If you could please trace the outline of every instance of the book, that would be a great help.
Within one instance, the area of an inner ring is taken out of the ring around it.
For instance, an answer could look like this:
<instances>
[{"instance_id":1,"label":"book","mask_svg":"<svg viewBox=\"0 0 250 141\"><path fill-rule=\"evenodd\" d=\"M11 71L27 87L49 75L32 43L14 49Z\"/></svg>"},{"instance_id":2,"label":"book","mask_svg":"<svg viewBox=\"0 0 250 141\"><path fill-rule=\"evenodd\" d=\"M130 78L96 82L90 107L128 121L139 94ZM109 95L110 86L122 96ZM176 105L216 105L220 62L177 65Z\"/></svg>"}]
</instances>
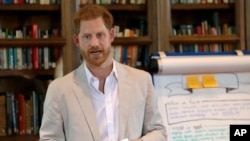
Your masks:
<instances>
[{"instance_id":1,"label":"book","mask_svg":"<svg viewBox=\"0 0 250 141\"><path fill-rule=\"evenodd\" d=\"M88 4L88 0L80 0L80 4Z\"/></svg>"},{"instance_id":2,"label":"book","mask_svg":"<svg viewBox=\"0 0 250 141\"><path fill-rule=\"evenodd\" d=\"M32 24L30 27L30 35L31 33L30 37L33 38L38 38L38 29L39 31L38 26L37 24Z\"/></svg>"},{"instance_id":3,"label":"book","mask_svg":"<svg viewBox=\"0 0 250 141\"><path fill-rule=\"evenodd\" d=\"M7 61L8 69L14 69L14 49L12 47L8 47L7 50Z\"/></svg>"},{"instance_id":4,"label":"book","mask_svg":"<svg viewBox=\"0 0 250 141\"><path fill-rule=\"evenodd\" d=\"M4 62L3 60L4 65L3 63L3 69L8 69L8 64L7 59L8 61L7 52L7 48L5 47L2 48L3 52L3 58Z\"/></svg>"},{"instance_id":5,"label":"book","mask_svg":"<svg viewBox=\"0 0 250 141\"><path fill-rule=\"evenodd\" d=\"M17 95L16 93L16 98L18 102L17 101L18 105L18 119L17 119L19 122L18 126L19 132L20 135L24 135L25 133L25 102L24 95L20 93L18 93Z\"/></svg>"},{"instance_id":6,"label":"book","mask_svg":"<svg viewBox=\"0 0 250 141\"><path fill-rule=\"evenodd\" d=\"M12 120L13 124L12 122L13 128L13 134L16 135L19 133L18 126L18 114L17 101L16 101L14 93L11 93L10 98L11 96L11 108Z\"/></svg>"},{"instance_id":7,"label":"book","mask_svg":"<svg viewBox=\"0 0 250 141\"><path fill-rule=\"evenodd\" d=\"M4 61L5 61L3 57L3 51L4 51L1 47L0 49L0 69L4 69L4 65L3 67L4 63Z\"/></svg>"},{"instance_id":8,"label":"book","mask_svg":"<svg viewBox=\"0 0 250 141\"><path fill-rule=\"evenodd\" d=\"M6 133L6 107L7 109L6 104L6 94L4 93L0 93L0 116L1 114L0 119L0 136L4 136L8 135Z\"/></svg>"},{"instance_id":9,"label":"book","mask_svg":"<svg viewBox=\"0 0 250 141\"><path fill-rule=\"evenodd\" d=\"M36 136L39 132L39 113L38 100L38 96L36 92L34 90L32 93L32 100L33 106L32 104L33 108L33 121L34 133Z\"/></svg>"},{"instance_id":10,"label":"book","mask_svg":"<svg viewBox=\"0 0 250 141\"><path fill-rule=\"evenodd\" d=\"M14 0L14 2L12 3L17 4L24 4L25 2L25 0Z\"/></svg>"},{"instance_id":11,"label":"book","mask_svg":"<svg viewBox=\"0 0 250 141\"><path fill-rule=\"evenodd\" d=\"M16 56L17 61L16 59L17 63L16 64L17 68L15 68L19 70L23 69L23 59L22 54L23 56L22 49L21 47L17 47L16 49L17 53L17 58Z\"/></svg>"},{"instance_id":12,"label":"book","mask_svg":"<svg viewBox=\"0 0 250 141\"><path fill-rule=\"evenodd\" d=\"M13 2L13 0L2 0L2 4L12 4Z\"/></svg>"},{"instance_id":13,"label":"book","mask_svg":"<svg viewBox=\"0 0 250 141\"><path fill-rule=\"evenodd\" d=\"M47 69L45 70L49 69L49 48L48 47L44 47L43 49L44 51L43 58L44 62L43 60L44 64L44 69Z\"/></svg>"},{"instance_id":14,"label":"book","mask_svg":"<svg viewBox=\"0 0 250 141\"><path fill-rule=\"evenodd\" d=\"M13 135L13 124L12 111L11 96L12 94L9 92L7 92L6 97L6 118L7 122L6 120L7 135Z\"/></svg>"},{"instance_id":15,"label":"book","mask_svg":"<svg viewBox=\"0 0 250 141\"><path fill-rule=\"evenodd\" d=\"M116 45L118 46L113 46L112 49L113 53L113 57L116 61L121 62L122 48L122 46L120 45Z\"/></svg>"},{"instance_id":16,"label":"book","mask_svg":"<svg viewBox=\"0 0 250 141\"><path fill-rule=\"evenodd\" d=\"M36 70L39 69L39 48L37 47L33 47L32 50L32 59L31 57L32 65L32 69Z\"/></svg>"},{"instance_id":17,"label":"book","mask_svg":"<svg viewBox=\"0 0 250 141\"><path fill-rule=\"evenodd\" d=\"M32 128L33 123L32 119L33 115L32 100L31 101L30 97L26 99L25 102L25 131L26 135L31 135L33 132L33 126Z\"/></svg>"}]
</instances>

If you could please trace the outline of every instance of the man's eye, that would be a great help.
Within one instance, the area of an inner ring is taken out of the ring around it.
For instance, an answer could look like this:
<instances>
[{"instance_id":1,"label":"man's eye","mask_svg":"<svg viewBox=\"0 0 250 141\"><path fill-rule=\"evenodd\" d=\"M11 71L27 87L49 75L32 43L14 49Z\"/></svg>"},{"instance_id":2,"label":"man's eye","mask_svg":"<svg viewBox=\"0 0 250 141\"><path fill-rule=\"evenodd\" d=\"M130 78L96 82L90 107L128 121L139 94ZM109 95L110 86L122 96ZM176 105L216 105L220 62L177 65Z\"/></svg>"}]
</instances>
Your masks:
<instances>
[{"instance_id":1,"label":"man's eye","mask_svg":"<svg viewBox=\"0 0 250 141\"><path fill-rule=\"evenodd\" d=\"M105 35L102 33L98 34L97 33L97 38L99 38L99 39L104 37Z\"/></svg>"},{"instance_id":2,"label":"man's eye","mask_svg":"<svg viewBox=\"0 0 250 141\"><path fill-rule=\"evenodd\" d=\"M84 38L82 39L88 40L92 37L88 35L86 35L82 37Z\"/></svg>"}]
</instances>

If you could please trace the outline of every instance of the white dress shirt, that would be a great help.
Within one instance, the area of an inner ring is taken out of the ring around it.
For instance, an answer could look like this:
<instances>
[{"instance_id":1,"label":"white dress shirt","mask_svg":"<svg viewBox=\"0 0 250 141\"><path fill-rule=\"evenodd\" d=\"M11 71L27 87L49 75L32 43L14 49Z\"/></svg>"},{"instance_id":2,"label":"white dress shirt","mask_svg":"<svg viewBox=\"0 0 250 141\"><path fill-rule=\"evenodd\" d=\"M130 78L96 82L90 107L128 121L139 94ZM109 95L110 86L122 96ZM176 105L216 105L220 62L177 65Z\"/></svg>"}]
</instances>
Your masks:
<instances>
[{"instance_id":1,"label":"white dress shirt","mask_svg":"<svg viewBox=\"0 0 250 141\"><path fill-rule=\"evenodd\" d=\"M91 92L92 98L92 102L94 106L96 113L97 122L98 124L100 133L101 141L117 141L118 139L118 91L117 78L117 74L116 70L115 63L113 63L113 69L112 71L106 79L105 82L104 89L104 93L102 93L99 89L99 81L97 77L93 76L93 75L89 70L86 65L87 64L84 64L84 68L85 68Z\"/></svg>"}]
</instances>

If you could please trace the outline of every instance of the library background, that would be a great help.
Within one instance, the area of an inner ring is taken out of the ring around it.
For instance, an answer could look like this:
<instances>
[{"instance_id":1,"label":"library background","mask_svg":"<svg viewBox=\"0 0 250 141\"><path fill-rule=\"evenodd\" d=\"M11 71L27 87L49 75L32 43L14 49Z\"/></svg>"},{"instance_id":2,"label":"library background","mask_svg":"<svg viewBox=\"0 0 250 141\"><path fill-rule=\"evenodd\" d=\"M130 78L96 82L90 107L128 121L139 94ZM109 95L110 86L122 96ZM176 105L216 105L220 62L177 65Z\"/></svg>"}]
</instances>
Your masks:
<instances>
[{"instance_id":1,"label":"library background","mask_svg":"<svg viewBox=\"0 0 250 141\"><path fill-rule=\"evenodd\" d=\"M113 15L115 20L114 26L116 33L116 37L113 43L113 51L114 59L125 64L141 69L147 70L150 56L152 52L163 51L175 53L226 52L231 52L237 49L245 51L250 49L250 0L70 0L0 0L0 141L33 141L38 140L39 128L41 122L43 102L48 84L54 79L68 73L78 66L81 62L80 55L72 40L73 30L72 18L75 11L84 5L94 3L102 5L109 9Z\"/></svg>"}]
</instances>

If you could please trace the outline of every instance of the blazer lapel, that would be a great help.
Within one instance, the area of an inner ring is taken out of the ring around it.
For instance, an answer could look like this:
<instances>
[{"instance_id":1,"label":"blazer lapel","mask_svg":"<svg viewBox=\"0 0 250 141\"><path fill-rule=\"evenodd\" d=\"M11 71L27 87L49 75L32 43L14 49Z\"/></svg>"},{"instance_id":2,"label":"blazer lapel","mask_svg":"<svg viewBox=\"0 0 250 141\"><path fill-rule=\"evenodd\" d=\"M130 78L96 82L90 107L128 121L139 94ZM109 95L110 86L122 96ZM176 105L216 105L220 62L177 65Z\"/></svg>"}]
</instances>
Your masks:
<instances>
[{"instance_id":1,"label":"blazer lapel","mask_svg":"<svg viewBox=\"0 0 250 141\"><path fill-rule=\"evenodd\" d=\"M94 140L99 141L100 139L98 124L97 124L95 112L92 102L90 93L90 89L89 89L86 75L85 70L83 64L75 71L75 81L76 85L74 88L75 95L77 98L82 109L83 114L88 123L90 129L92 133ZM119 135L118 133L119 139L124 139L126 136L126 131L127 123L129 112L129 102L131 97L131 93L129 85L130 82L127 79L128 72L118 63L116 61L116 67L118 74L118 95L119 105L118 109L119 113L118 117L119 123Z\"/></svg>"},{"instance_id":2,"label":"blazer lapel","mask_svg":"<svg viewBox=\"0 0 250 141\"><path fill-rule=\"evenodd\" d=\"M125 70L124 70L123 66L120 66L120 64L116 63L116 67L118 74L118 94L119 106L118 110L119 116L118 115L119 121L119 139L124 139L126 136L126 129L129 112L129 106L130 108L129 102L131 97L131 93L130 89L129 84L130 83L128 79L128 72Z\"/></svg>"},{"instance_id":3,"label":"blazer lapel","mask_svg":"<svg viewBox=\"0 0 250 141\"><path fill-rule=\"evenodd\" d=\"M94 140L98 141L100 140L98 124L97 124L95 111L92 103L90 90L88 86L88 83L84 67L84 66L82 63L75 72L75 84L74 90L76 98L77 98L82 110L84 116L88 123L90 129L92 133Z\"/></svg>"}]
</instances>

